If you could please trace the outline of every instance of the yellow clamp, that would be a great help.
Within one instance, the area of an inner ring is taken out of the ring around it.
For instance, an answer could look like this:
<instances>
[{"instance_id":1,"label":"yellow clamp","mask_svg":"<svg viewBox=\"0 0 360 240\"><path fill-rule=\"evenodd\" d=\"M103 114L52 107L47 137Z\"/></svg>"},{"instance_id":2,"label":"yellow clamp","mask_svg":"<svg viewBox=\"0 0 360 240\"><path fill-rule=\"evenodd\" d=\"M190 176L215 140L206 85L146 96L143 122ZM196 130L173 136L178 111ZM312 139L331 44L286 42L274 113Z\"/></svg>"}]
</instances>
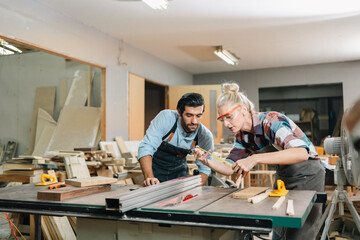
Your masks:
<instances>
[{"instance_id":1,"label":"yellow clamp","mask_svg":"<svg viewBox=\"0 0 360 240\"><path fill-rule=\"evenodd\" d=\"M278 189L277 190L273 190L270 194L270 196L286 196L289 191L290 190L286 190L284 182L282 180L278 179L277 181L277 185Z\"/></svg>"},{"instance_id":2,"label":"yellow clamp","mask_svg":"<svg viewBox=\"0 0 360 240\"><path fill-rule=\"evenodd\" d=\"M58 182L55 176L48 174L42 174L41 177L41 183L35 185L40 186L41 186L53 184Z\"/></svg>"}]
</instances>

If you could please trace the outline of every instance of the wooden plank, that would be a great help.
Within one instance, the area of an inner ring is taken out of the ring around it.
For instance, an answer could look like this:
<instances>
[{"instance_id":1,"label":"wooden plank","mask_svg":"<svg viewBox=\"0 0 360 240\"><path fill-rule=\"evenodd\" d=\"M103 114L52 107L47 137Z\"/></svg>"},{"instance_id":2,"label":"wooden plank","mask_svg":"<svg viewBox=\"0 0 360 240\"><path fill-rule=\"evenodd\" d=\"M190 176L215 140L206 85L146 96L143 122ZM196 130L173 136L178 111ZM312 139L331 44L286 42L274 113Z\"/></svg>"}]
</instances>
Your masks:
<instances>
[{"instance_id":1,"label":"wooden plank","mask_svg":"<svg viewBox=\"0 0 360 240\"><path fill-rule=\"evenodd\" d=\"M260 202L264 200L269 197L270 194L272 190L266 190L266 192L264 193L262 193L253 197L249 198L248 197L248 202L255 204Z\"/></svg>"},{"instance_id":2,"label":"wooden plank","mask_svg":"<svg viewBox=\"0 0 360 240\"><path fill-rule=\"evenodd\" d=\"M35 138L37 125L37 121L38 109L41 108L46 111L46 112L52 116L53 114L54 109L55 93L56 87L37 87L36 92L33 111L32 123L30 133L29 143L28 150L28 154L31 155L34 149L35 143Z\"/></svg>"},{"instance_id":3,"label":"wooden plank","mask_svg":"<svg viewBox=\"0 0 360 240\"><path fill-rule=\"evenodd\" d=\"M74 232L72 229L67 217L54 217L50 216L49 218L53 225L55 230L56 234L58 237L57 239L64 240L76 240L76 237Z\"/></svg>"},{"instance_id":4,"label":"wooden plank","mask_svg":"<svg viewBox=\"0 0 360 240\"><path fill-rule=\"evenodd\" d=\"M32 214L31 213L29 217L30 219L30 224L29 222L30 228L30 240L34 240L35 238L35 216Z\"/></svg>"},{"instance_id":5,"label":"wooden plank","mask_svg":"<svg viewBox=\"0 0 360 240\"><path fill-rule=\"evenodd\" d=\"M1 174L0 177L0 182L18 182L27 183L40 182L41 180L41 175L36 176L16 175L5 174Z\"/></svg>"},{"instance_id":6,"label":"wooden plank","mask_svg":"<svg viewBox=\"0 0 360 240\"><path fill-rule=\"evenodd\" d=\"M77 218L75 217L68 217L68 219L75 233L76 233L77 229L77 224L76 226L77 220Z\"/></svg>"},{"instance_id":7,"label":"wooden plank","mask_svg":"<svg viewBox=\"0 0 360 240\"><path fill-rule=\"evenodd\" d=\"M49 240L53 239L51 237L50 230L48 228L47 224L45 222L44 216L41 216L41 223L42 235L45 240Z\"/></svg>"},{"instance_id":8,"label":"wooden plank","mask_svg":"<svg viewBox=\"0 0 360 240\"><path fill-rule=\"evenodd\" d=\"M4 164L3 165L3 170L33 170L38 168L40 167L36 164L22 164L10 163L6 163Z\"/></svg>"},{"instance_id":9,"label":"wooden plank","mask_svg":"<svg viewBox=\"0 0 360 240\"><path fill-rule=\"evenodd\" d=\"M45 171L42 169L36 169L34 170L8 170L3 172L3 174L14 175L20 175L31 176L36 175L40 175Z\"/></svg>"},{"instance_id":10,"label":"wooden plank","mask_svg":"<svg viewBox=\"0 0 360 240\"><path fill-rule=\"evenodd\" d=\"M84 178L89 178L90 176L90 174L84 157L78 156L65 156L64 158L64 162L67 175L68 178L75 178L79 179Z\"/></svg>"},{"instance_id":11,"label":"wooden plank","mask_svg":"<svg viewBox=\"0 0 360 240\"><path fill-rule=\"evenodd\" d=\"M232 198L243 199L247 199L257 195L261 193L267 191L265 190L270 189L267 187L250 187L239 191L232 194Z\"/></svg>"},{"instance_id":12,"label":"wooden plank","mask_svg":"<svg viewBox=\"0 0 360 240\"><path fill-rule=\"evenodd\" d=\"M55 233L56 235L55 230L49 218L49 216L42 216L42 220L43 219L46 226L48 230L50 235L50 239L57 239L57 235L56 237Z\"/></svg>"},{"instance_id":13,"label":"wooden plank","mask_svg":"<svg viewBox=\"0 0 360 240\"><path fill-rule=\"evenodd\" d=\"M92 107L67 107L65 106L62 111L59 118L57 126L51 139L49 144L48 151L71 150L75 148L82 147L91 147L95 146L96 139L100 122L100 109Z\"/></svg>"},{"instance_id":14,"label":"wooden plank","mask_svg":"<svg viewBox=\"0 0 360 240\"><path fill-rule=\"evenodd\" d=\"M288 200L288 201L287 207L286 214L290 216L294 216L295 215L293 203L293 200Z\"/></svg>"},{"instance_id":15,"label":"wooden plank","mask_svg":"<svg viewBox=\"0 0 360 240\"><path fill-rule=\"evenodd\" d=\"M281 196L272 207L273 210L275 210L279 209L281 205L282 205L285 200L285 196Z\"/></svg>"},{"instance_id":16,"label":"wooden plank","mask_svg":"<svg viewBox=\"0 0 360 240\"><path fill-rule=\"evenodd\" d=\"M70 199L97 193L101 192L110 191L111 189L111 185L109 184L105 184L107 185L102 185L83 187L80 188L71 186L58 188L56 189L51 189L40 191L37 194L37 199L42 200L62 201L68 199Z\"/></svg>"},{"instance_id":17,"label":"wooden plank","mask_svg":"<svg viewBox=\"0 0 360 240\"><path fill-rule=\"evenodd\" d=\"M65 182L67 184L78 187L92 186L96 185L109 184L116 183L118 179L105 177L100 176L96 176L96 177L85 178L81 179L66 179Z\"/></svg>"},{"instance_id":18,"label":"wooden plank","mask_svg":"<svg viewBox=\"0 0 360 240\"><path fill-rule=\"evenodd\" d=\"M123 157L127 159L129 159L136 158L136 157L133 153L129 151L125 143L124 139L120 136L116 137L115 136L115 140L119 148L120 152L122 156Z\"/></svg>"}]
</instances>

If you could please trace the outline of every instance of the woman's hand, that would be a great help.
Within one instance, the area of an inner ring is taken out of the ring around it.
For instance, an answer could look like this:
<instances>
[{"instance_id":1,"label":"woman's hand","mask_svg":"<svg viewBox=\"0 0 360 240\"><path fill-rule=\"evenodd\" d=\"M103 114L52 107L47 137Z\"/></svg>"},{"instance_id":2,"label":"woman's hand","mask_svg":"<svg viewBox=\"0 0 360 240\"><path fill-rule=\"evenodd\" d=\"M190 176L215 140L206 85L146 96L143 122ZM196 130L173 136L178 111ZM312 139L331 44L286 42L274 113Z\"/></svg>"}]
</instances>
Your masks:
<instances>
[{"instance_id":1,"label":"woman's hand","mask_svg":"<svg viewBox=\"0 0 360 240\"><path fill-rule=\"evenodd\" d=\"M257 158L255 154L244 159L240 159L235 162L232 167L233 171L237 173L236 179L237 179L242 176L246 176L244 175L253 168L257 163Z\"/></svg>"},{"instance_id":2,"label":"woman's hand","mask_svg":"<svg viewBox=\"0 0 360 240\"><path fill-rule=\"evenodd\" d=\"M193 154L196 160L198 160L202 163L207 166L209 166L209 162L207 158L208 155L210 150L205 154L205 152L199 149L199 145L198 147L197 145L193 151Z\"/></svg>"}]
</instances>

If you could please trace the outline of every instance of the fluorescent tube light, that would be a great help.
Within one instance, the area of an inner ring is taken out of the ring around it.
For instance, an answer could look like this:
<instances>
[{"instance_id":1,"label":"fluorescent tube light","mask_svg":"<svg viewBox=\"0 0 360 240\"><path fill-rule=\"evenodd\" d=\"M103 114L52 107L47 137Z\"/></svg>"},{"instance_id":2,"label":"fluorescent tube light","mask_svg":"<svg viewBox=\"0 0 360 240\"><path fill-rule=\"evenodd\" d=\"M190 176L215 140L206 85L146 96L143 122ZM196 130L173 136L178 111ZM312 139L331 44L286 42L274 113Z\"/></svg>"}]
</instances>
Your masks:
<instances>
[{"instance_id":1,"label":"fluorescent tube light","mask_svg":"<svg viewBox=\"0 0 360 240\"><path fill-rule=\"evenodd\" d=\"M227 63L233 65L237 65L239 62L239 58L237 57L233 54L227 50L222 47L223 46L218 46L214 52L214 54L221 58L223 60Z\"/></svg>"},{"instance_id":2,"label":"fluorescent tube light","mask_svg":"<svg viewBox=\"0 0 360 240\"><path fill-rule=\"evenodd\" d=\"M11 51L4 48L0 46L0 55L11 55L15 53Z\"/></svg>"},{"instance_id":3,"label":"fluorescent tube light","mask_svg":"<svg viewBox=\"0 0 360 240\"><path fill-rule=\"evenodd\" d=\"M141 0L152 8L156 10L162 10L167 9L168 5L168 0Z\"/></svg>"},{"instance_id":4,"label":"fluorescent tube light","mask_svg":"<svg viewBox=\"0 0 360 240\"><path fill-rule=\"evenodd\" d=\"M2 39L0 39L0 45L5 47L2 47L3 49L8 51L7 54L14 54L14 52L22 53L22 51L16 47L10 44L4 40ZM5 50L4 52L6 52ZM4 53L3 55L5 55Z\"/></svg>"}]
</instances>

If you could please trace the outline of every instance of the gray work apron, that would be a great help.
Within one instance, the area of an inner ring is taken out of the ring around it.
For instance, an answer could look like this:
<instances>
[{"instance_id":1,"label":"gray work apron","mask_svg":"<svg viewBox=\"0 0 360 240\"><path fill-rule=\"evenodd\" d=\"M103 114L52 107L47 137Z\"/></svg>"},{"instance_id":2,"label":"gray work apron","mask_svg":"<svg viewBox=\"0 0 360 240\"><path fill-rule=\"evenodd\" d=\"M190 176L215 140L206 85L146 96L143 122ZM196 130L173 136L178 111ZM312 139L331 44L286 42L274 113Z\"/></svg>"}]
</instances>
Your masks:
<instances>
[{"instance_id":1,"label":"gray work apron","mask_svg":"<svg viewBox=\"0 0 360 240\"><path fill-rule=\"evenodd\" d=\"M309 159L307 161L295 164L287 165L276 165L276 179L274 185L274 189L278 188L276 184L278 178L284 182L286 189L291 190L313 190L319 192L324 192L325 178L325 170L319 159ZM322 214L322 203L315 203L311 211L302 228L283 228L275 227L274 230L273 239L309 239L307 240L315 239L317 234L315 230L316 223L319 221ZM261 153L279 151L272 144L254 152L256 153ZM296 205L295 210L296 212Z\"/></svg>"},{"instance_id":2,"label":"gray work apron","mask_svg":"<svg viewBox=\"0 0 360 240\"><path fill-rule=\"evenodd\" d=\"M188 166L186 162L186 156L190 153L192 149L196 144L198 138L197 134L195 137L191 149L186 149L177 147L169 143L172 137L176 130L177 126L177 120L171 130L162 138L162 142L153 156L152 165L153 172L155 177L161 182L167 181L173 179L189 175L189 170ZM167 140L165 139L170 136Z\"/></svg>"}]
</instances>

